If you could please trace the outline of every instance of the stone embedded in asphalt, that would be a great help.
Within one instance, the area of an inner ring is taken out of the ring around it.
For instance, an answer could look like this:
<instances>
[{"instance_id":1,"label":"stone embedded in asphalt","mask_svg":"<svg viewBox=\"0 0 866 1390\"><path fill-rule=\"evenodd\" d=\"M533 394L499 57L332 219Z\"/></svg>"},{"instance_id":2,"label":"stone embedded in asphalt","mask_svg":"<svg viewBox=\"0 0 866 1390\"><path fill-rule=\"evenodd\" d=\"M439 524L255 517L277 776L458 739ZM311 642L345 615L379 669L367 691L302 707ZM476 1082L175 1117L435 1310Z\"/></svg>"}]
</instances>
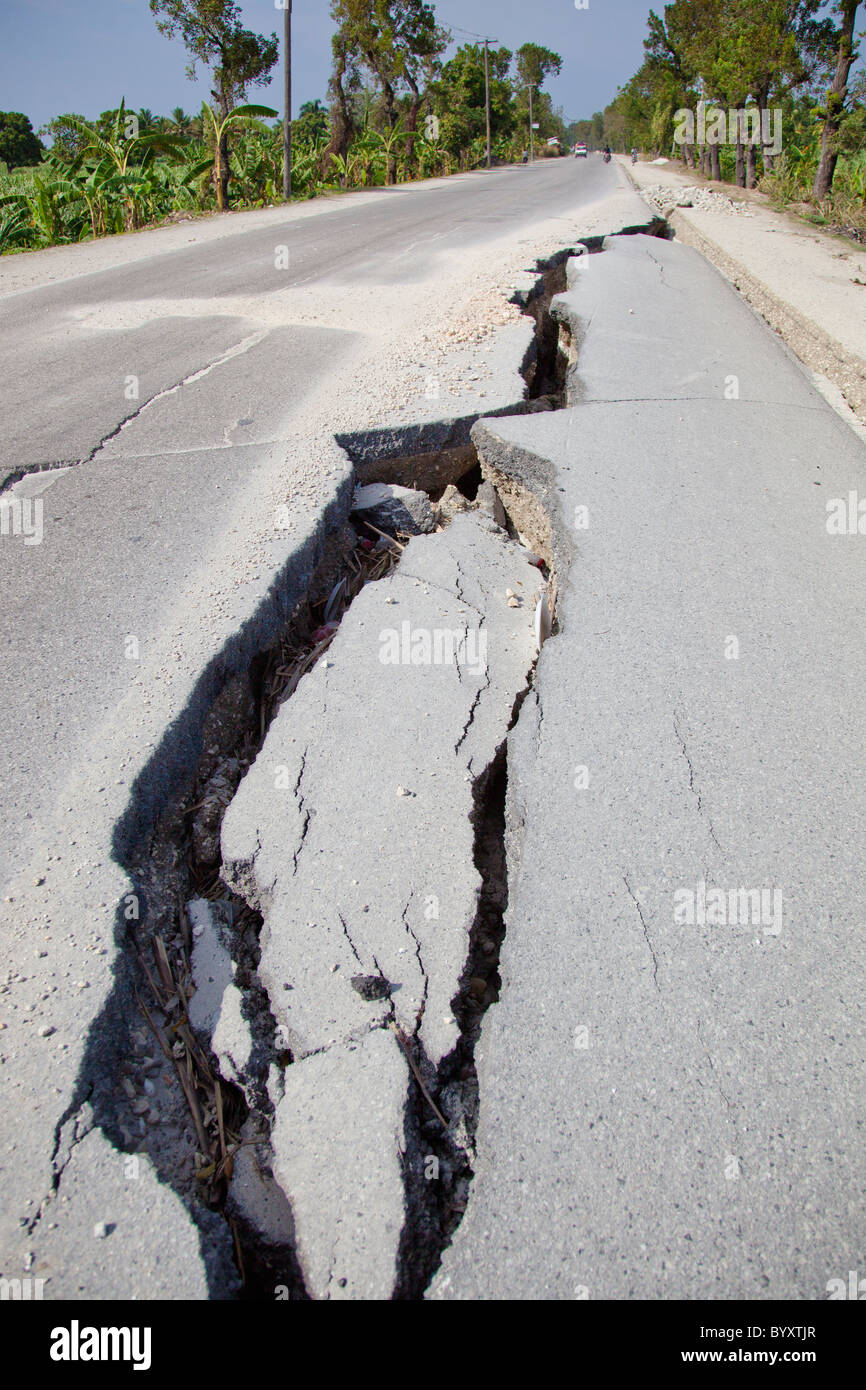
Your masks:
<instances>
[{"instance_id":1,"label":"stone embedded in asphalt","mask_svg":"<svg viewBox=\"0 0 866 1390\"><path fill-rule=\"evenodd\" d=\"M353 512L379 528L390 532L397 531L412 535L432 532L436 527L431 503L426 493L394 484L375 483L356 488L353 500Z\"/></svg>"}]
</instances>

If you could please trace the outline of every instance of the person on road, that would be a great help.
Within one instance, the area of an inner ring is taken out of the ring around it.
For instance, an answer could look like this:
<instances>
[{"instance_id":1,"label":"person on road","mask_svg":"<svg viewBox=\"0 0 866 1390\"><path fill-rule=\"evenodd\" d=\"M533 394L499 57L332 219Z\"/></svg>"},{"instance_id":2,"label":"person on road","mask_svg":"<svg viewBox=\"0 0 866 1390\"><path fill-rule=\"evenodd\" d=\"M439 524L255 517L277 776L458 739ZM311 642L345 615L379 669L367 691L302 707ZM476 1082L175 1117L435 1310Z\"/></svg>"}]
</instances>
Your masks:
<instances>
[{"instance_id":1,"label":"person on road","mask_svg":"<svg viewBox=\"0 0 866 1390\"><path fill-rule=\"evenodd\" d=\"M528 159L528 151L524 148L522 152L522 163L527 165Z\"/></svg>"},{"instance_id":2,"label":"person on road","mask_svg":"<svg viewBox=\"0 0 866 1390\"><path fill-rule=\"evenodd\" d=\"M636 164L638 160L638 153L636 148L632 147L631 152L631 159L633 164Z\"/></svg>"}]
</instances>

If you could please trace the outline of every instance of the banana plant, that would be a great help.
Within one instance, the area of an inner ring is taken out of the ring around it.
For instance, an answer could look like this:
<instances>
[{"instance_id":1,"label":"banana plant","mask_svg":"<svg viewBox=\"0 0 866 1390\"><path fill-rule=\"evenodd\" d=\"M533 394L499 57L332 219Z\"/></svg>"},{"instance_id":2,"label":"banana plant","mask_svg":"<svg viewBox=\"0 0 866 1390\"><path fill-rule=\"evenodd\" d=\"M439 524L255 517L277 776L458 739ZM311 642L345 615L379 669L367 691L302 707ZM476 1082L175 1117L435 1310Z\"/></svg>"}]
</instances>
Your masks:
<instances>
[{"instance_id":1,"label":"banana plant","mask_svg":"<svg viewBox=\"0 0 866 1390\"><path fill-rule=\"evenodd\" d=\"M10 250L22 248L31 242L34 230L25 200L19 196L11 195L0 199L0 256Z\"/></svg>"},{"instance_id":2,"label":"banana plant","mask_svg":"<svg viewBox=\"0 0 866 1390\"><path fill-rule=\"evenodd\" d=\"M227 211L229 206L228 188L230 175L230 169L227 136L230 127L247 124L258 118L276 118L278 113L270 107L250 104L240 106L224 116L208 103L204 101L201 112L202 129L206 132L214 150L213 181L219 211Z\"/></svg>"},{"instance_id":3,"label":"banana plant","mask_svg":"<svg viewBox=\"0 0 866 1390\"><path fill-rule=\"evenodd\" d=\"M314 196L318 185L318 174L324 149L324 143L317 139L308 144L296 147L293 159L292 184L294 193L309 197Z\"/></svg>"},{"instance_id":4,"label":"banana plant","mask_svg":"<svg viewBox=\"0 0 866 1390\"><path fill-rule=\"evenodd\" d=\"M277 143L272 131L258 122L250 122L250 130L245 130L230 156L230 165L233 177L241 183L243 200L246 204L259 205L271 200L266 191L269 185L276 185L282 174L282 142Z\"/></svg>"},{"instance_id":5,"label":"banana plant","mask_svg":"<svg viewBox=\"0 0 866 1390\"><path fill-rule=\"evenodd\" d=\"M83 201L74 181L61 179L48 181L36 174L33 181L33 191L27 198L31 218L37 232L40 245L53 245L80 239L81 221L79 210L83 211Z\"/></svg>"},{"instance_id":6,"label":"banana plant","mask_svg":"<svg viewBox=\"0 0 866 1390\"><path fill-rule=\"evenodd\" d=\"M434 174L441 161L443 152L438 141L432 141L421 135L417 141L415 147L421 178L427 178Z\"/></svg>"},{"instance_id":7,"label":"banana plant","mask_svg":"<svg viewBox=\"0 0 866 1390\"><path fill-rule=\"evenodd\" d=\"M376 143L376 133L367 127L359 138L353 143L352 148L356 155L363 177L363 185L367 187L375 186L379 179L380 174L385 175L385 155L381 142Z\"/></svg>"},{"instance_id":8,"label":"banana plant","mask_svg":"<svg viewBox=\"0 0 866 1390\"><path fill-rule=\"evenodd\" d=\"M386 161L388 183L393 184L397 183L398 167L398 160L396 152L400 147L402 141L405 148L405 142L417 138L418 131L408 131L400 120L394 126L382 132L373 131L369 132L373 139L379 141Z\"/></svg>"},{"instance_id":9,"label":"banana plant","mask_svg":"<svg viewBox=\"0 0 866 1390\"><path fill-rule=\"evenodd\" d=\"M350 147L345 157L333 152L330 157L339 181L340 187L344 189L351 187L359 167L358 160Z\"/></svg>"},{"instance_id":10,"label":"banana plant","mask_svg":"<svg viewBox=\"0 0 866 1390\"><path fill-rule=\"evenodd\" d=\"M124 203L126 231L132 230L141 225L139 202L136 197L137 173L149 163L157 151L177 158L183 150L183 140L161 132L139 135L139 118L133 114L127 115L124 98L118 110L110 137L105 137L95 128L77 117L69 117L67 123L71 129L84 136L87 142L73 163L75 173L90 156L97 159L97 180L112 181L112 188L121 188Z\"/></svg>"},{"instance_id":11,"label":"banana plant","mask_svg":"<svg viewBox=\"0 0 866 1390\"><path fill-rule=\"evenodd\" d=\"M845 171L852 193L862 201L866 202L866 156L862 155L848 161Z\"/></svg>"}]
</instances>

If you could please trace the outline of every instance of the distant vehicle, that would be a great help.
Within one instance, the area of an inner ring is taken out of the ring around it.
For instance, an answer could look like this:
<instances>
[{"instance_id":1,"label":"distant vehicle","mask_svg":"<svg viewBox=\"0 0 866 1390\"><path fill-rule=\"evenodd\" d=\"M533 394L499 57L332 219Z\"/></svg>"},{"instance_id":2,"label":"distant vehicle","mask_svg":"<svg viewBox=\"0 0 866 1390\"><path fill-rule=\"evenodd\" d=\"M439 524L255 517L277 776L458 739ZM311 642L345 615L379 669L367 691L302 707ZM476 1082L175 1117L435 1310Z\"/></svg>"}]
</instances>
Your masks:
<instances>
[{"instance_id":1,"label":"distant vehicle","mask_svg":"<svg viewBox=\"0 0 866 1390\"><path fill-rule=\"evenodd\" d=\"M585 143L577 143L574 147L574 158L587 158L587 147Z\"/></svg>"}]
</instances>

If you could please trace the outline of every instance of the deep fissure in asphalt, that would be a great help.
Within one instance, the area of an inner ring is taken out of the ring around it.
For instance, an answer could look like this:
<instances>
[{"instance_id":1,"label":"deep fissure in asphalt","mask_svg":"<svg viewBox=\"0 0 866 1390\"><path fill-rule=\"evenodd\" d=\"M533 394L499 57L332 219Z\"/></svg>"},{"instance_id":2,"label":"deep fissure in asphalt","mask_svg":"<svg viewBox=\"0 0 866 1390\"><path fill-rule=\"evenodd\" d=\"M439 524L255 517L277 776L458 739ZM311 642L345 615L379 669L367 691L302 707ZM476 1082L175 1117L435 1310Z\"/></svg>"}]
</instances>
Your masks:
<instances>
[{"instance_id":1,"label":"deep fissure in asphalt","mask_svg":"<svg viewBox=\"0 0 866 1390\"><path fill-rule=\"evenodd\" d=\"M346 496L321 545L304 593L239 674L231 675L197 715L198 753L179 776L177 747L160 751L116 837L117 858L129 872L146 910L134 931L119 917L119 956L115 990L92 1031L75 1099L62 1124L90 1103L95 1120L120 1151L148 1153L160 1178L178 1193L196 1221L212 1292L219 1296L229 1282L224 1219L229 1221L234 1259L247 1297L273 1299L278 1286L292 1300L308 1297L292 1244L273 1246L237 1216L228 1197L237 1144L266 1146L272 1108L265 1085L269 1065L292 1066L257 974L262 918L219 880L221 818L284 700L334 636L322 631L328 603L343 583L340 618L371 575L358 574L357 537L349 528L350 498ZM507 738L534 677L519 694L495 757L474 783L474 859L482 884L464 972L452 1005L461 1030L458 1046L435 1070L424 1056L417 1038L402 1039L414 1063L407 1104L414 1113L407 1130L420 1152L407 1158L407 1220L401 1243L396 1298L421 1298L460 1220L469 1197L479 1097L474 1054L484 1012L498 998L500 950L505 931ZM235 974L254 1041L253 1072L240 1087L220 1076L212 1054L195 1067L196 1044L185 1021L192 937L184 906L193 896L217 897L232 906ZM477 416L451 423L444 439L431 427L338 439L355 465L355 481L389 480L416 487L414 470L435 455L440 466L433 501L450 482L472 498L485 467L467 436ZM538 281L514 300L535 322L534 343L522 365L527 394L507 414L562 407L571 352L567 331L550 313L551 298L565 289L565 265L575 247L537 264ZM142 1004L151 1012L176 1065L184 1066L208 1127L207 1153L189 1139L190 1124L180 1095L172 1126L130 1121L129 1096L119 1083L123 1070L159 1054L152 1042L138 1042ZM429 1156L437 1159L441 1181L420 1186L408 1170ZM161 1012L152 992L161 953L169 962ZM552 581L552 553L541 555ZM509 514L508 531L516 541L517 525ZM55 1188L62 1181L62 1166L56 1167ZM445 1129L433 1107L450 1121ZM511 479L512 497L521 486Z\"/></svg>"}]
</instances>

